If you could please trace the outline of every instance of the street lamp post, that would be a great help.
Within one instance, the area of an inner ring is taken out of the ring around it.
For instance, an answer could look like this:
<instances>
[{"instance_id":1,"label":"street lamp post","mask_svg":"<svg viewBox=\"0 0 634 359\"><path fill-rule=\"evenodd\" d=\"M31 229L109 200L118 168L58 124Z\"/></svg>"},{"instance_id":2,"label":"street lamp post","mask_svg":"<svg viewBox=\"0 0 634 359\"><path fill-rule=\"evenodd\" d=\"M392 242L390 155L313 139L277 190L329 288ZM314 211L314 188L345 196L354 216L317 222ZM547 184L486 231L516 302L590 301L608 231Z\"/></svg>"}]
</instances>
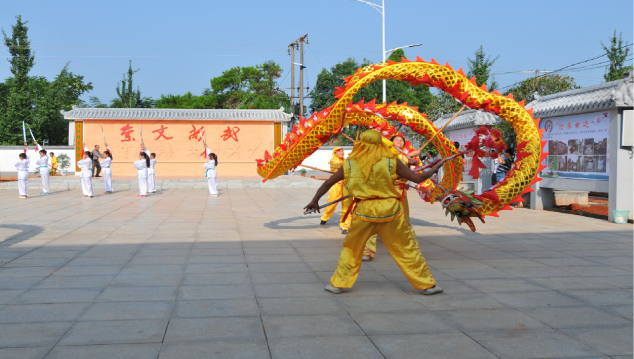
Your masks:
<instances>
[{"instance_id":1,"label":"street lamp post","mask_svg":"<svg viewBox=\"0 0 634 359\"><path fill-rule=\"evenodd\" d=\"M376 4L363 0L353 0L356 1L361 2L371 6L376 10L382 15L382 61L384 64L386 60L385 39L385 6L384 4L385 0L381 0L381 5ZM383 80L383 102L386 102L386 82L387 81Z\"/></svg>"},{"instance_id":2,"label":"street lamp post","mask_svg":"<svg viewBox=\"0 0 634 359\"><path fill-rule=\"evenodd\" d=\"M405 48L420 46L422 44L415 44L399 47L386 51L385 48L385 0L381 0L381 5L376 4L363 0L353 0L356 1L361 2L371 6L376 10L382 15L382 63L386 63L386 57L394 51L398 49ZM383 102L387 102L386 95L386 80L382 80L382 98Z\"/></svg>"}]
</instances>

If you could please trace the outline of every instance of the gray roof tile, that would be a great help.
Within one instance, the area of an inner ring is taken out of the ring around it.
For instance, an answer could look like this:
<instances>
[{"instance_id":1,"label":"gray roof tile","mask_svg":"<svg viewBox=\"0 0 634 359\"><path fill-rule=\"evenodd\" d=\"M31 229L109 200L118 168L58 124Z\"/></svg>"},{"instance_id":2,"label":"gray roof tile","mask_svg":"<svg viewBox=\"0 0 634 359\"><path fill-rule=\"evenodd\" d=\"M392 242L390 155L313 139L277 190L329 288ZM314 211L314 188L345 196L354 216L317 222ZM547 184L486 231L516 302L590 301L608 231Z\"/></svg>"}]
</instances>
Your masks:
<instances>
[{"instance_id":1,"label":"gray roof tile","mask_svg":"<svg viewBox=\"0 0 634 359\"><path fill-rule=\"evenodd\" d=\"M632 107L634 104L634 71L627 78L584 88L562 92L545 96L535 96L537 98L526 106L527 109L534 108L534 118L543 117L548 117L565 115L602 110L615 107Z\"/></svg>"},{"instance_id":2,"label":"gray roof tile","mask_svg":"<svg viewBox=\"0 0 634 359\"><path fill-rule=\"evenodd\" d=\"M60 111L66 120L72 120L76 119L85 120L95 119L126 120L132 119L149 120L240 120L263 121L286 122L292 120L293 114L285 113L283 108L276 110L267 110L259 109L255 110L247 109L167 109L145 108L80 108L73 106L72 110L68 111Z\"/></svg>"},{"instance_id":3,"label":"gray roof tile","mask_svg":"<svg viewBox=\"0 0 634 359\"><path fill-rule=\"evenodd\" d=\"M445 131L457 130L460 129L474 127L478 127L484 125L496 125L501 120L499 116L486 112L473 109L475 110L465 110L458 115L446 128ZM453 117L454 113L443 115L443 116L434 122L434 125L440 128L445 124Z\"/></svg>"}]
</instances>

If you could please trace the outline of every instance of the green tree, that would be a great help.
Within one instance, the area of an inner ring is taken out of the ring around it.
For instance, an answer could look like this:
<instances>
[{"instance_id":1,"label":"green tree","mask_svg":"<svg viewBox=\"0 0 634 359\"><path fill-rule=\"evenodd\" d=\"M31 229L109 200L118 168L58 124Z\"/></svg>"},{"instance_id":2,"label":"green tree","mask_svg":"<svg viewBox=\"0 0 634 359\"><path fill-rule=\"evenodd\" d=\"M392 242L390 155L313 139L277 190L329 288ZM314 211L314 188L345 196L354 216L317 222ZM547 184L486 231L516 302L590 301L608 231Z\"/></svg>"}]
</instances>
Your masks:
<instances>
[{"instance_id":1,"label":"green tree","mask_svg":"<svg viewBox=\"0 0 634 359\"><path fill-rule=\"evenodd\" d=\"M91 83L84 83L84 77L68 71L68 63L61 71L52 82L41 76L28 76L29 71L34 65L34 56L30 49L30 42L27 35L28 28L18 15L17 23L14 27L11 39L3 32L5 44L9 49L11 69L13 76L0 83L0 118L2 122L0 128L0 143L14 145L23 142L21 133L22 121L29 125L38 140L48 139L50 144L54 145L67 143L67 124L59 110L69 110L71 106L82 102L79 97L93 88Z\"/></svg>"},{"instance_id":2,"label":"green tree","mask_svg":"<svg viewBox=\"0 0 634 359\"><path fill-rule=\"evenodd\" d=\"M108 105L101 102L98 97L94 96L90 96L89 99L89 107L96 108L107 108L108 106Z\"/></svg>"},{"instance_id":3,"label":"green tree","mask_svg":"<svg viewBox=\"0 0 634 359\"><path fill-rule=\"evenodd\" d=\"M42 139L48 139L50 144L58 144L67 143L68 139L67 122L60 113L60 109L67 111L81 102L80 97L85 93L93 89L92 83L84 83L84 76L77 75L68 71L68 63L55 78L51 83L44 77L34 77L30 78L30 85L32 92L32 97L34 102L33 111L33 121L30 125L34 132Z\"/></svg>"},{"instance_id":4,"label":"green tree","mask_svg":"<svg viewBox=\"0 0 634 359\"><path fill-rule=\"evenodd\" d=\"M430 121L434 122L444 115L447 114L453 113L459 110L462 106L454 97L440 90L437 95L432 98L431 103L427 107L427 117Z\"/></svg>"},{"instance_id":5,"label":"green tree","mask_svg":"<svg viewBox=\"0 0 634 359\"><path fill-rule=\"evenodd\" d=\"M133 88L133 75L141 69L132 70L131 59L129 62L129 68L127 72L127 80L125 73L121 82L117 86L116 91L118 98L112 99L110 107L117 108L150 108L155 106L156 101L148 97L141 97L141 92L138 86L135 92Z\"/></svg>"},{"instance_id":6,"label":"green tree","mask_svg":"<svg viewBox=\"0 0 634 359\"><path fill-rule=\"evenodd\" d=\"M623 45L622 36L620 32L617 40L615 29L613 36L610 37L609 48L602 42L600 42L602 47L607 54L610 64L606 68L604 78L606 82L618 80L624 78L627 72L632 71L633 65L625 66L629 52L629 42Z\"/></svg>"},{"instance_id":7,"label":"green tree","mask_svg":"<svg viewBox=\"0 0 634 359\"><path fill-rule=\"evenodd\" d=\"M491 75L491 69L494 64L498 59L499 55L493 59L491 59L491 56L487 56L484 51L482 44L479 49L474 53L475 57L474 59L468 58L468 64L469 70L466 76L470 78L475 76L477 85L480 86L483 84L488 82L487 87L490 89L498 88L498 84L495 80L493 75ZM489 78L491 81L489 82Z\"/></svg>"},{"instance_id":8,"label":"green tree","mask_svg":"<svg viewBox=\"0 0 634 359\"><path fill-rule=\"evenodd\" d=\"M162 95L156 104L156 108L169 108L192 109L213 109L218 107L218 98L212 94L207 93L200 96L194 95L190 92L183 95Z\"/></svg>"},{"instance_id":9,"label":"green tree","mask_svg":"<svg viewBox=\"0 0 634 359\"><path fill-rule=\"evenodd\" d=\"M519 102L523 100L528 104L536 99L534 95L543 96L575 89L580 88L576 83L573 77L555 74L538 77L537 78L531 77L517 84L505 92L505 95L512 93L515 100ZM508 122L502 120L495 128L499 129L502 133L505 142L508 148L515 150L517 145L515 132Z\"/></svg>"},{"instance_id":10,"label":"green tree","mask_svg":"<svg viewBox=\"0 0 634 359\"><path fill-rule=\"evenodd\" d=\"M570 76L557 74L553 74L536 78L532 77L518 83L506 91L505 95L512 93L514 98L517 102L524 100L526 104L527 104L535 100L535 95L544 96L565 91L580 88L576 83L574 78Z\"/></svg>"},{"instance_id":11,"label":"green tree","mask_svg":"<svg viewBox=\"0 0 634 359\"><path fill-rule=\"evenodd\" d=\"M9 61L11 66L10 70L13 75L10 81L6 81L6 86L3 91L6 93L6 105L0 115L0 141L4 144L8 144L15 145L23 142L21 133L22 121L31 122L32 117L31 108L32 105L29 92L29 72L33 66L35 57L30 47L30 41L28 37L28 31L27 22L23 22L21 16L16 16L16 24L12 26L12 33L10 38L2 29L5 45L8 49L10 54Z\"/></svg>"},{"instance_id":12,"label":"green tree","mask_svg":"<svg viewBox=\"0 0 634 359\"><path fill-rule=\"evenodd\" d=\"M223 74L210 80L211 85L211 89L204 92L204 96L213 95L218 100L216 107L228 109L277 109L281 107L288 107L290 103L288 96L277 88L276 80L281 76L282 70L278 64L272 61L269 61L259 65L246 67L235 67L223 72Z\"/></svg>"}]
</instances>

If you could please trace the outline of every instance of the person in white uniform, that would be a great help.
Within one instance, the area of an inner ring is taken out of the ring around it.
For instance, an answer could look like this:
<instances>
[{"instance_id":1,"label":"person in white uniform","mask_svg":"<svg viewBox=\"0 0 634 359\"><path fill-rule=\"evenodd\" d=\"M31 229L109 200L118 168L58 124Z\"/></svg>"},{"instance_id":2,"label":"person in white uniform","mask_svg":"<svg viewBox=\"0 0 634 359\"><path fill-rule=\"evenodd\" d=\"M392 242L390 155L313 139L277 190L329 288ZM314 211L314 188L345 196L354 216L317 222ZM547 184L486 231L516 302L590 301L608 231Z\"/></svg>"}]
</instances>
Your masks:
<instances>
[{"instance_id":1,"label":"person in white uniform","mask_svg":"<svg viewBox=\"0 0 634 359\"><path fill-rule=\"evenodd\" d=\"M102 158L100 161L101 168L103 173L105 190L105 194L113 194L112 185L112 170L111 172L112 155L109 149L105 150Z\"/></svg>"},{"instance_id":2,"label":"person in white uniform","mask_svg":"<svg viewBox=\"0 0 634 359\"><path fill-rule=\"evenodd\" d=\"M206 168L206 176L208 180L209 191L211 196L218 196L217 184L216 183L217 176L216 167L218 164L217 157L215 153L211 153L209 148L206 148L206 152L208 160L204 165L205 170Z\"/></svg>"},{"instance_id":3,"label":"person in white uniform","mask_svg":"<svg viewBox=\"0 0 634 359\"><path fill-rule=\"evenodd\" d=\"M81 176L82 193L83 191L84 198L93 198L92 177L92 172L91 167L93 163L93 157L92 152L88 150L87 145L86 147L85 143L83 147L84 151L83 159L77 162L77 166L81 169L80 178Z\"/></svg>"},{"instance_id":4,"label":"person in white uniform","mask_svg":"<svg viewBox=\"0 0 634 359\"><path fill-rule=\"evenodd\" d=\"M147 173L148 193L156 193L155 178L156 153L150 153L148 149L144 149L144 152L149 156L150 160L150 164L147 170Z\"/></svg>"},{"instance_id":5,"label":"person in white uniform","mask_svg":"<svg viewBox=\"0 0 634 359\"><path fill-rule=\"evenodd\" d=\"M27 193L28 185L29 168L30 162L30 158L28 154L27 155L28 146L26 142L24 143L25 147L24 152L19 154L19 162L15 163L15 167L18 172L18 180L19 198L24 199L28 199L28 191Z\"/></svg>"},{"instance_id":6,"label":"person in white uniform","mask_svg":"<svg viewBox=\"0 0 634 359\"><path fill-rule=\"evenodd\" d=\"M137 197L147 197L147 187L148 169L150 166L150 159L148 155L143 151L139 153L139 160L136 160L133 164L137 170L138 184L140 193Z\"/></svg>"},{"instance_id":7,"label":"person in white uniform","mask_svg":"<svg viewBox=\"0 0 634 359\"><path fill-rule=\"evenodd\" d=\"M36 141L36 148L39 152L40 158L36 161L39 171L41 177L42 185L42 190L41 195L49 195L50 193L49 180L50 170L48 162L49 162L49 158L46 150L41 147Z\"/></svg>"}]
</instances>

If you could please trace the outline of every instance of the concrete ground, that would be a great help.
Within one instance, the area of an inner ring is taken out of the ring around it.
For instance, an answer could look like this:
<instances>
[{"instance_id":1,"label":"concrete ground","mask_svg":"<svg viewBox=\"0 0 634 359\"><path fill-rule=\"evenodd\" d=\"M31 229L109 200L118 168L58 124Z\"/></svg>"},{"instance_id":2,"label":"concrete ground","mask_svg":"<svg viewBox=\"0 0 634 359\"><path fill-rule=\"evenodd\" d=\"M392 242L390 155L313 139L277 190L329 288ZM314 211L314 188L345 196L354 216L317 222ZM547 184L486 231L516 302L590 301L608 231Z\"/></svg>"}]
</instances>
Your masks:
<instances>
[{"instance_id":1,"label":"concrete ground","mask_svg":"<svg viewBox=\"0 0 634 359\"><path fill-rule=\"evenodd\" d=\"M213 198L203 189L168 189L142 200L133 189L84 200L77 188L20 201L15 190L0 190L0 358L368 358L632 358L632 226L572 215L522 209L502 212L499 218L490 218L473 233L446 218L438 205L430 205L410 196L412 222L432 272L445 293L427 297L414 292L381 243L375 261L364 264L355 288L336 296L323 290L336 265L343 238L333 218L327 227L318 227L319 215L303 216L302 209L314 192L312 188L222 188L220 197Z\"/></svg>"}]
</instances>

